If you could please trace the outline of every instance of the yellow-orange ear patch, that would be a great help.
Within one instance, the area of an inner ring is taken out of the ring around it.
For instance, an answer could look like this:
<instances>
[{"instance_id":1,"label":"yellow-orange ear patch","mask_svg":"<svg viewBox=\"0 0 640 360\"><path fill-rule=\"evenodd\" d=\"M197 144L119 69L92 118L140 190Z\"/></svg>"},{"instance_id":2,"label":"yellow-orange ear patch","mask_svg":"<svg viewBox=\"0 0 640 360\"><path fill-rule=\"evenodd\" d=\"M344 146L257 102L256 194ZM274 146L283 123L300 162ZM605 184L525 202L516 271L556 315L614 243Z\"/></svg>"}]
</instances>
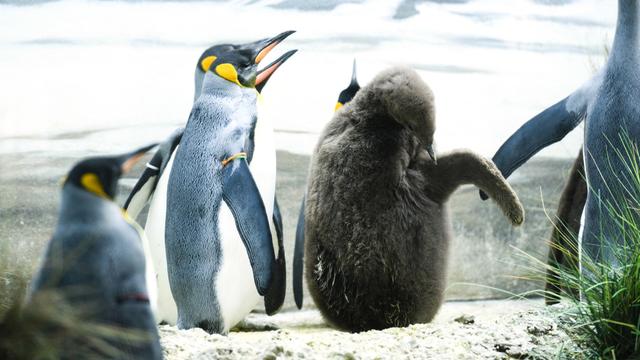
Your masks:
<instances>
[{"instance_id":1,"label":"yellow-orange ear patch","mask_svg":"<svg viewBox=\"0 0 640 360\"><path fill-rule=\"evenodd\" d=\"M94 173L86 173L81 176L80 184L88 191L98 196L105 198L109 198L109 197L104 190L103 186L100 181L98 176Z\"/></svg>"},{"instance_id":2,"label":"yellow-orange ear patch","mask_svg":"<svg viewBox=\"0 0 640 360\"><path fill-rule=\"evenodd\" d=\"M342 103L338 102L337 102L334 109L334 112L340 109L343 105Z\"/></svg>"},{"instance_id":3,"label":"yellow-orange ear patch","mask_svg":"<svg viewBox=\"0 0 640 360\"><path fill-rule=\"evenodd\" d=\"M206 72L208 71L213 63L218 58L215 56L210 56L206 57L202 60L200 65L203 71Z\"/></svg>"},{"instance_id":4,"label":"yellow-orange ear patch","mask_svg":"<svg viewBox=\"0 0 640 360\"><path fill-rule=\"evenodd\" d=\"M216 66L215 70L217 74L225 79L234 83L240 86L242 86L239 81L238 79L238 75L237 71L233 65L228 63L224 63Z\"/></svg>"}]
</instances>

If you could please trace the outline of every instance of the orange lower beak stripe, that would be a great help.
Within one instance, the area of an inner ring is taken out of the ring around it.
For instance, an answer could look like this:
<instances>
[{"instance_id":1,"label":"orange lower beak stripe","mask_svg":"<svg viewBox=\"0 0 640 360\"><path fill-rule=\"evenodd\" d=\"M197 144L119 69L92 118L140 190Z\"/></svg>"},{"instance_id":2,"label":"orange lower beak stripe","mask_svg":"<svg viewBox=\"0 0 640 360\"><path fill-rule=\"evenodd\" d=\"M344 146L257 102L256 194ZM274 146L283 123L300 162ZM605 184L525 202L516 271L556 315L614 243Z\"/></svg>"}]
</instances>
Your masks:
<instances>
[{"instance_id":1,"label":"orange lower beak stripe","mask_svg":"<svg viewBox=\"0 0 640 360\"><path fill-rule=\"evenodd\" d=\"M277 41L269 45L260 51L260 53L256 56L255 61L256 64L260 63L266 56L275 46L279 44L280 41Z\"/></svg>"},{"instance_id":2,"label":"orange lower beak stripe","mask_svg":"<svg viewBox=\"0 0 640 360\"><path fill-rule=\"evenodd\" d=\"M273 72L282 64L280 63L276 63L270 67L262 71L262 72L257 75L255 84L257 85L261 83L270 77Z\"/></svg>"}]
</instances>

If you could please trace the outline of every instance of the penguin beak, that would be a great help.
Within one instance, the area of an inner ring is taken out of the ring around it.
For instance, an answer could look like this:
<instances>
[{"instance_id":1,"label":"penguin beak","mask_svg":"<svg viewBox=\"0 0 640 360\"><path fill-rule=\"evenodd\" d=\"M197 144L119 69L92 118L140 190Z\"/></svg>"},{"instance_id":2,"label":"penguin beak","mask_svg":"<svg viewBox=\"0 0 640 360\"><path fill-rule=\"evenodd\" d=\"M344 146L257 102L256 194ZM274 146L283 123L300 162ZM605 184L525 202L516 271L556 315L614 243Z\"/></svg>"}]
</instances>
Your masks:
<instances>
[{"instance_id":1,"label":"penguin beak","mask_svg":"<svg viewBox=\"0 0 640 360\"><path fill-rule=\"evenodd\" d=\"M435 153L433 144L431 144L426 147L426 150L431 158L434 162L436 165L437 163L437 159Z\"/></svg>"},{"instance_id":2,"label":"penguin beak","mask_svg":"<svg viewBox=\"0 0 640 360\"><path fill-rule=\"evenodd\" d=\"M263 88L266 84L268 80L275 71L290 57L298 51L296 50L291 50L281 56L276 60L263 69L259 70L257 74L255 83L255 87L258 92L261 92Z\"/></svg>"},{"instance_id":3,"label":"penguin beak","mask_svg":"<svg viewBox=\"0 0 640 360\"><path fill-rule=\"evenodd\" d=\"M144 155L146 153L150 150L158 145L158 143L154 143L143 147L130 153L118 157L118 162L120 166L122 173L124 174L130 171L133 167Z\"/></svg>"},{"instance_id":4,"label":"penguin beak","mask_svg":"<svg viewBox=\"0 0 640 360\"><path fill-rule=\"evenodd\" d=\"M272 38L260 40L250 44L247 44L246 47L254 53L253 59L255 64L259 64L270 51L281 42L289 36L296 32L291 30L290 31L286 31Z\"/></svg>"}]
</instances>

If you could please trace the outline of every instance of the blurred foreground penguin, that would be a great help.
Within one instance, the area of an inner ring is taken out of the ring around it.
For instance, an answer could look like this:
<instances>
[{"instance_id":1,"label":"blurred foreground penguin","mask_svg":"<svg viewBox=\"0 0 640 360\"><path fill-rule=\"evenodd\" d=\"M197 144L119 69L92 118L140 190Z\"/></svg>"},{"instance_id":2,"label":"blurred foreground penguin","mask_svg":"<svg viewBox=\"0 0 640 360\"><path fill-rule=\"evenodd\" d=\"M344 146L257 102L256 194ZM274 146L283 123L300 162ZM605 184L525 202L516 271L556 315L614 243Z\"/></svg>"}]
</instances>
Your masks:
<instances>
[{"instance_id":1,"label":"blurred foreground penguin","mask_svg":"<svg viewBox=\"0 0 640 360\"><path fill-rule=\"evenodd\" d=\"M278 311L284 301L286 272L280 216L275 199L275 152L272 128L257 120L256 105L258 93L275 70L296 51L289 51L259 72L256 67L269 51L293 32L289 31L272 38L244 45L228 45L213 47L201 56L196 73L196 100L184 132L178 131L161 147L136 186L128 202L129 208L140 209L153 191L146 227L153 260L158 273L158 299L159 319L185 328L200 327L211 333L225 333L248 314L263 295L267 313L272 314ZM270 223L276 228L278 253L275 259ZM201 87L198 79L202 72Z\"/></svg>"},{"instance_id":2,"label":"blurred foreground penguin","mask_svg":"<svg viewBox=\"0 0 640 360\"><path fill-rule=\"evenodd\" d=\"M304 214L305 266L310 293L326 320L338 328L355 332L428 322L433 318L440 306L443 297L450 228L445 203L452 192L462 184L472 183L487 191L495 200L512 223L516 225L523 223L524 213L518 198L491 162L472 153L463 151L451 153L436 160L433 144L435 125L434 101L432 92L413 69L398 67L382 72L358 92L351 102L338 110L321 135L312 159Z\"/></svg>"},{"instance_id":3,"label":"blurred foreground penguin","mask_svg":"<svg viewBox=\"0 0 640 360\"><path fill-rule=\"evenodd\" d=\"M112 326L123 334L131 333L134 340L124 335L115 340L108 340L121 354L112 358L139 359L161 359L162 355L155 321L151 310L145 276L145 260L139 228L113 200L116 194L117 182L121 175L129 170L142 155L155 145L151 145L122 156L92 158L81 161L72 168L63 186L59 219L53 236L47 248L43 262L31 285L27 306L39 293L56 290L74 307L85 313L86 317L79 320Z\"/></svg>"},{"instance_id":4,"label":"blurred foreground penguin","mask_svg":"<svg viewBox=\"0 0 640 360\"><path fill-rule=\"evenodd\" d=\"M639 199L638 187L633 178L636 174L629 170L628 142L637 143L640 139L640 54L640 4L638 0L619 0L617 25L613 45L607 62L602 70L575 92L531 119L520 128L499 148L493 159L503 175L507 177L541 149L560 140L585 119L583 157L588 190L581 233L582 257L587 256L594 262L606 261L614 266L618 262L612 248L623 248L625 226L619 222L614 212L625 212L624 208L637 208L638 204L631 203L630 199Z\"/></svg>"}]
</instances>

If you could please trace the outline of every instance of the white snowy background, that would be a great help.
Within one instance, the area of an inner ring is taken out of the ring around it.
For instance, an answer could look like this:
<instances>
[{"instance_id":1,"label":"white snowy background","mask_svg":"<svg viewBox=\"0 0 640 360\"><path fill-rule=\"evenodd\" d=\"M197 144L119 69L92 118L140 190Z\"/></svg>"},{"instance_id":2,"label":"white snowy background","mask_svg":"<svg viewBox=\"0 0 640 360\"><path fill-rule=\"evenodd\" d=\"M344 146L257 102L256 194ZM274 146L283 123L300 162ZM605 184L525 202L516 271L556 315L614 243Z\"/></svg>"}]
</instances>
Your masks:
<instances>
[{"instance_id":1,"label":"white snowy background","mask_svg":"<svg viewBox=\"0 0 640 360\"><path fill-rule=\"evenodd\" d=\"M296 48L300 51L278 70L265 89L260 116L269 116L275 122L277 145L280 149L309 154L322 127L330 119L338 93L349 83L352 59L357 58L360 84L365 84L379 71L394 64L407 64L418 70L435 93L437 109L436 141L439 152L464 146L489 157L516 128L540 111L563 98L589 78L604 59L605 49L613 37L616 7L611 0L548 1L540 0L450 0L446 1L350 0L124 1L71 0L53 1L0 0L0 153L44 151L52 153L120 152L148 142L162 140L174 127L187 121L193 98L193 78L196 61L204 49L215 43L251 41L291 29L298 31L276 48L262 64L268 63L287 50ZM540 155L574 157L581 143L581 130L575 130L564 142L550 147ZM68 133L90 132L78 140Z\"/></svg>"}]
</instances>

